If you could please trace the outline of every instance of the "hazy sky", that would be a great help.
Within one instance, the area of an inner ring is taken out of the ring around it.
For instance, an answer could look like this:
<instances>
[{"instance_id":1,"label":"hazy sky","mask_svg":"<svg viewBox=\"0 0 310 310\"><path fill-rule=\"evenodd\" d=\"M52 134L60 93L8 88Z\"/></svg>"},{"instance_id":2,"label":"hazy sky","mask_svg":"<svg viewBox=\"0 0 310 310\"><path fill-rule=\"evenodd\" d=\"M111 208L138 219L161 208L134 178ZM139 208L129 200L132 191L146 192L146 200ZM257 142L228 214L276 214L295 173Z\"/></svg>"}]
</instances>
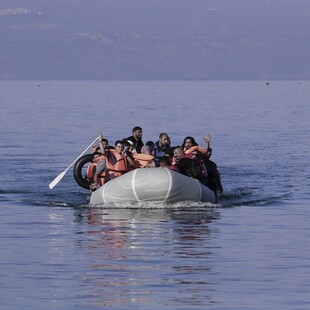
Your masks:
<instances>
[{"instance_id":1,"label":"hazy sky","mask_svg":"<svg viewBox=\"0 0 310 310\"><path fill-rule=\"evenodd\" d=\"M123 0L0 0L0 37L1 41L0 58L0 79L96 79L209 78L310 78L310 43L309 39L310 19L310 0Z\"/></svg>"}]
</instances>

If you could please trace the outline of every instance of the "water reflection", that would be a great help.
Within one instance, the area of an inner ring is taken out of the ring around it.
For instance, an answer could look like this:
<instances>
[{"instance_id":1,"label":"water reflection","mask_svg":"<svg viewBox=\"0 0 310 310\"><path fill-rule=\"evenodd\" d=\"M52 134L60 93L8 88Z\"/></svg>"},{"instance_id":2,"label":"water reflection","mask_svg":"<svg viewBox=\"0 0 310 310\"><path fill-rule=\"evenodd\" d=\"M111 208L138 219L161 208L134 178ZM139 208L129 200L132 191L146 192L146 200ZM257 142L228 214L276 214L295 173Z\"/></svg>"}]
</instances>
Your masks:
<instances>
[{"instance_id":1,"label":"water reflection","mask_svg":"<svg viewBox=\"0 0 310 310\"><path fill-rule=\"evenodd\" d=\"M92 209L77 209L75 213L76 235L78 240L76 244L84 254L87 265L86 272L82 279L94 303L110 307L139 305L144 307L188 305L204 305L212 300L211 293L214 289L213 284L208 282L208 275L212 269L213 240L215 236L210 226L212 220L219 218L219 212L215 209L209 209L205 211L192 212L162 210L120 210Z\"/></svg>"}]
</instances>

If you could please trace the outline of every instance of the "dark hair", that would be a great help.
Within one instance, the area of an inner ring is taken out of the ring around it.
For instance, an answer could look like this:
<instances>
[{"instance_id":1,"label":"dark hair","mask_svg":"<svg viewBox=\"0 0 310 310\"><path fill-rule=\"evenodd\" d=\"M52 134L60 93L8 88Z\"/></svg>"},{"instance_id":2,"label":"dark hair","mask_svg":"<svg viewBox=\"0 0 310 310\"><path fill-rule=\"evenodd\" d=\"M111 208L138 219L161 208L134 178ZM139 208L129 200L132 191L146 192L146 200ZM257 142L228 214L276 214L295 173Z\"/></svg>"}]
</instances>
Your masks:
<instances>
[{"instance_id":1,"label":"dark hair","mask_svg":"<svg viewBox=\"0 0 310 310\"><path fill-rule=\"evenodd\" d=\"M174 146L172 149L173 151L177 149L181 149L182 152L183 150L182 146L177 145L178 146Z\"/></svg>"},{"instance_id":2,"label":"dark hair","mask_svg":"<svg viewBox=\"0 0 310 310\"><path fill-rule=\"evenodd\" d=\"M103 137L102 142L107 142L105 143L109 144L108 140L105 138L104 139Z\"/></svg>"},{"instance_id":3,"label":"dark hair","mask_svg":"<svg viewBox=\"0 0 310 310\"><path fill-rule=\"evenodd\" d=\"M147 141L146 143L147 147L148 145L152 150L154 146L154 142L152 141Z\"/></svg>"},{"instance_id":4,"label":"dark hair","mask_svg":"<svg viewBox=\"0 0 310 310\"><path fill-rule=\"evenodd\" d=\"M200 178L202 174L202 170L198 163L194 160L190 158L182 157L177 164L177 166L179 170L179 172L185 175L195 178Z\"/></svg>"},{"instance_id":5,"label":"dark hair","mask_svg":"<svg viewBox=\"0 0 310 310\"><path fill-rule=\"evenodd\" d=\"M154 146L154 142L152 141L148 141L144 144L147 145L150 147Z\"/></svg>"},{"instance_id":6,"label":"dark hair","mask_svg":"<svg viewBox=\"0 0 310 310\"><path fill-rule=\"evenodd\" d=\"M132 145L126 140L128 139L123 139L122 142L125 147L129 147Z\"/></svg>"},{"instance_id":7,"label":"dark hair","mask_svg":"<svg viewBox=\"0 0 310 310\"><path fill-rule=\"evenodd\" d=\"M99 146L95 146L94 148L93 146L93 154L95 154L95 153L100 151L100 147Z\"/></svg>"},{"instance_id":8,"label":"dark hair","mask_svg":"<svg viewBox=\"0 0 310 310\"><path fill-rule=\"evenodd\" d=\"M116 146L116 145L120 143L120 144L124 145L124 142L121 140L117 140L114 145Z\"/></svg>"},{"instance_id":9,"label":"dark hair","mask_svg":"<svg viewBox=\"0 0 310 310\"><path fill-rule=\"evenodd\" d=\"M173 148L167 148L165 151L164 156L169 157L173 157Z\"/></svg>"},{"instance_id":10,"label":"dark hair","mask_svg":"<svg viewBox=\"0 0 310 310\"><path fill-rule=\"evenodd\" d=\"M138 131L136 130L141 130L142 132L142 128L138 126L137 126L133 128L132 131L133 132Z\"/></svg>"},{"instance_id":11,"label":"dark hair","mask_svg":"<svg viewBox=\"0 0 310 310\"><path fill-rule=\"evenodd\" d=\"M182 149L184 149L185 145L185 141L189 139L189 141L190 139L193 146L198 146L197 142L195 140L192 136L188 136L184 138L182 146Z\"/></svg>"},{"instance_id":12,"label":"dark hair","mask_svg":"<svg viewBox=\"0 0 310 310\"><path fill-rule=\"evenodd\" d=\"M167 138L169 138L167 134L165 133L160 133L159 138L162 138L163 136L167 136Z\"/></svg>"},{"instance_id":13,"label":"dark hair","mask_svg":"<svg viewBox=\"0 0 310 310\"><path fill-rule=\"evenodd\" d=\"M171 164L170 158L169 157L164 155L160 160L160 163L162 163L168 166L172 165Z\"/></svg>"}]
</instances>

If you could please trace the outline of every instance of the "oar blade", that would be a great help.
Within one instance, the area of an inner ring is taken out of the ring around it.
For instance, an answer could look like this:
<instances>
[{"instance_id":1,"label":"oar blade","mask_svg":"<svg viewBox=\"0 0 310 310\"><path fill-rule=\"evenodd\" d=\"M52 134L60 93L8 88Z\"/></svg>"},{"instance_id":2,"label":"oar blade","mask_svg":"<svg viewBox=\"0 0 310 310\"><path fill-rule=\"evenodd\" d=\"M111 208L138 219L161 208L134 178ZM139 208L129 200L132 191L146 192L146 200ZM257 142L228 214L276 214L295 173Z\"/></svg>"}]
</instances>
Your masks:
<instances>
[{"instance_id":1,"label":"oar blade","mask_svg":"<svg viewBox=\"0 0 310 310\"><path fill-rule=\"evenodd\" d=\"M49 185L49 188L52 189L57 185L64 176L66 174L67 170L64 171L57 176Z\"/></svg>"}]
</instances>

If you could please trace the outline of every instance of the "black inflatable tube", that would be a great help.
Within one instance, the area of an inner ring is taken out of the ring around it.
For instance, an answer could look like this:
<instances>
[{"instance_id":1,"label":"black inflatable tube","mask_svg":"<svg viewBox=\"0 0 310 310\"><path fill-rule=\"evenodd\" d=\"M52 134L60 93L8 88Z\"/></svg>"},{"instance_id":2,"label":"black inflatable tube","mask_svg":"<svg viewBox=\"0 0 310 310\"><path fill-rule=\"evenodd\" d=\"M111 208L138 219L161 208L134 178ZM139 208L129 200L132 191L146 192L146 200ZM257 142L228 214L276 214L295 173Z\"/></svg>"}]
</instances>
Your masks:
<instances>
[{"instance_id":1,"label":"black inflatable tube","mask_svg":"<svg viewBox=\"0 0 310 310\"><path fill-rule=\"evenodd\" d=\"M90 189L91 180L90 180L85 176L82 175L82 170L85 165L91 163L93 160L93 156L92 154L88 154L79 158L77 162L75 163L73 171L74 178L77 183L82 187L86 189Z\"/></svg>"}]
</instances>

